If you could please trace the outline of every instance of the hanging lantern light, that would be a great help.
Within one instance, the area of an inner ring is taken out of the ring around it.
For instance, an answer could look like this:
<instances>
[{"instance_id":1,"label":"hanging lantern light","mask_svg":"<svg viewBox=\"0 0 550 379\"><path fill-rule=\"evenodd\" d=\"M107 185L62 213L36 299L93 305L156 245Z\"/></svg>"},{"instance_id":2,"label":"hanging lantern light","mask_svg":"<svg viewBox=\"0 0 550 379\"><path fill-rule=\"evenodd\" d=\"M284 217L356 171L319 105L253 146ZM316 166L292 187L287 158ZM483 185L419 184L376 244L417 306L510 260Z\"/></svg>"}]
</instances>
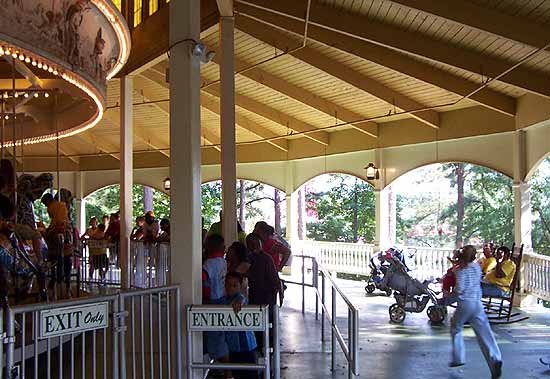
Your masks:
<instances>
[{"instance_id":1,"label":"hanging lantern light","mask_svg":"<svg viewBox=\"0 0 550 379\"><path fill-rule=\"evenodd\" d=\"M171 187L171 182L169 177L165 178L163 182L165 191L170 191Z\"/></svg>"},{"instance_id":2,"label":"hanging lantern light","mask_svg":"<svg viewBox=\"0 0 550 379\"><path fill-rule=\"evenodd\" d=\"M379 169L372 163L370 163L365 167L367 180L375 180L379 179Z\"/></svg>"}]
</instances>

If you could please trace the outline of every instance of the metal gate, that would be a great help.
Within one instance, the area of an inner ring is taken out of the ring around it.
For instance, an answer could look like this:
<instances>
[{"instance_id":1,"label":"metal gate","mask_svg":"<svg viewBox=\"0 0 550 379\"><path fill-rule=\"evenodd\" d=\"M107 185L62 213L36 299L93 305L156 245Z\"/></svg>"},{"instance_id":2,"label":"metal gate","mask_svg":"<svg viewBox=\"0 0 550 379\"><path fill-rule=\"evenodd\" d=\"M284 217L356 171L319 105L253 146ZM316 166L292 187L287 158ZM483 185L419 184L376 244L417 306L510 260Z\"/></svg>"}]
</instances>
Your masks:
<instances>
[{"instance_id":1,"label":"metal gate","mask_svg":"<svg viewBox=\"0 0 550 379\"><path fill-rule=\"evenodd\" d=\"M44 304L21 305L8 309L3 316L0 310L0 332L4 340L0 345L0 367L4 378L48 378L95 378L160 378L182 378L181 313L178 286L171 286L137 291L130 291L112 295ZM5 367L2 367L3 355L5 352ZM5 325L5 333L1 332Z\"/></svg>"}]
</instances>

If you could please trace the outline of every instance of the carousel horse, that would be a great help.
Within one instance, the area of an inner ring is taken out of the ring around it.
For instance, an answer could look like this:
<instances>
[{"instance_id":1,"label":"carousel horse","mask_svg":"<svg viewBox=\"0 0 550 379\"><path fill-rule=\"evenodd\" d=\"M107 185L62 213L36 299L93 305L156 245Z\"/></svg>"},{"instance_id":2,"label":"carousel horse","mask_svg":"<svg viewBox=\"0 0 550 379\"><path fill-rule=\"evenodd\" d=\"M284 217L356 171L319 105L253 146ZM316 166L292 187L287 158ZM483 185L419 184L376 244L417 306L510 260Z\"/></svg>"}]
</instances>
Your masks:
<instances>
[{"instance_id":1,"label":"carousel horse","mask_svg":"<svg viewBox=\"0 0 550 379\"><path fill-rule=\"evenodd\" d=\"M45 191L53 187L53 175L49 173L44 173L40 175L36 176L28 174L24 174L18 177L17 184L18 203L17 210L17 217L18 223L30 226L32 229L36 229L36 223L33 202L41 198Z\"/></svg>"}]
</instances>

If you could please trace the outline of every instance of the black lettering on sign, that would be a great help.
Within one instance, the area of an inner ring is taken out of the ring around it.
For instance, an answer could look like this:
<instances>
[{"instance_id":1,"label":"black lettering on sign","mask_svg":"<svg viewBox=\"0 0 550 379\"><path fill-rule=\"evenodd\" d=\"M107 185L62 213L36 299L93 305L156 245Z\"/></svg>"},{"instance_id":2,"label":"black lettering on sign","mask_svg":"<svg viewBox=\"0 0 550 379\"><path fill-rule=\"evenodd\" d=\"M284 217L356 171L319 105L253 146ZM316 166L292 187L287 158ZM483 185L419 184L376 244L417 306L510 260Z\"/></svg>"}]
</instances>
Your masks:
<instances>
[{"instance_id":1,"label":"black lettering on sign","mask_svg":"<svg viewBox=\"0 0 550 379\"><path fill-rule=\"evenodd\" d=\"M53 332L53 322L54 316L47 316L46 319L46 332L49 333Z\"/></svg>"}]
</instances>

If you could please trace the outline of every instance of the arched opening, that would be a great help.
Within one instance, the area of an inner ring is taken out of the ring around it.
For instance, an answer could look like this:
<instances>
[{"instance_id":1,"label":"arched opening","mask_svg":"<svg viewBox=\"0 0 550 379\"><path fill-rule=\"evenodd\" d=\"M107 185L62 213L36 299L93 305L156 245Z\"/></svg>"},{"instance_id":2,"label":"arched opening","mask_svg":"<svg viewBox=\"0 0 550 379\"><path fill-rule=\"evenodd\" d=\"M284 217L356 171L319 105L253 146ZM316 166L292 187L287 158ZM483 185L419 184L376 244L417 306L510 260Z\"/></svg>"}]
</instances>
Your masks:
<instances>
[{"instance_id":1,"label":"arched opening","mask_svg":"<svg viewBox=\"0 0 550 379\"><path fill-rule=\"evenodd\" d=\"M168 195L156 189L139 184L134 184L133 189L133 215L134 219L149 210L154 210L157 219L168 218L170 213L170 200ZM85 197L86 207L86 218L97 217L99 221L104 215L108 215L119 211L120 205L120 186L117 183L97 190Z\"/></svg>"},{"instance_id":2,"label":"arched opening","mask_svg":"<svg viewBox=\"0 0 550 379\"><path fill-rule=\"evenodd\" d=\"M459 162L457 163L433 164L412 170L398 178L391 186L396 194L397 224L396 241L405 245L439 247L453 247L468 244L478 245L490 240L498 244L510 244L513 239L513 204L512 179L492 169L468 163Z\"/></svg>"},{"instance_id":3,"label":"arched opening","mask_svg":"<svg viewBox=\"0 0 550 379\"><path fill-rule=\"evenodd\" d=\"M255 181L240 179L237 183L237 218L244 231L248 233L252 231L256 222L260 221L264 221L273 226L279 235L284 235L286 232L286 199L285 194L277 188L267 184ZM202 197L202 214L204 221L204 228L209 229L211 225L219 220L219 213L222 208L222 182L219 180L203 183L201 187Z\"/></svg>"},{"instance_id":4,"label":"arched opening","mask_svg":"<svg viewBox=\"0 0 550 379\"><path fill-rule=\"evenodd\" d=\"M538 254L550 255L550 166L550 155L540 163L534 172L529 182L531 189L531 207L533 216L532 231L532 236L533 248Z\"/></svg>"},{"instance_id":5,"label":"arched opening","mask_svg":"<svg viewBox=\"0 0 550 379\"><path fill-rule=\"evenodd\" d=\"M305 218L307 238L312 240L338 242L373 242L375 233L375 200L374 191L371 185L362 179L353 175L338 173L332 173L319 175L305 183L301 188L298 197L303 196L305 204L305 214L303 218L298 215L298 230L300 231L300 219ZM301 212L300 205L297 212Z\"/></svg>"}]
</instances>

